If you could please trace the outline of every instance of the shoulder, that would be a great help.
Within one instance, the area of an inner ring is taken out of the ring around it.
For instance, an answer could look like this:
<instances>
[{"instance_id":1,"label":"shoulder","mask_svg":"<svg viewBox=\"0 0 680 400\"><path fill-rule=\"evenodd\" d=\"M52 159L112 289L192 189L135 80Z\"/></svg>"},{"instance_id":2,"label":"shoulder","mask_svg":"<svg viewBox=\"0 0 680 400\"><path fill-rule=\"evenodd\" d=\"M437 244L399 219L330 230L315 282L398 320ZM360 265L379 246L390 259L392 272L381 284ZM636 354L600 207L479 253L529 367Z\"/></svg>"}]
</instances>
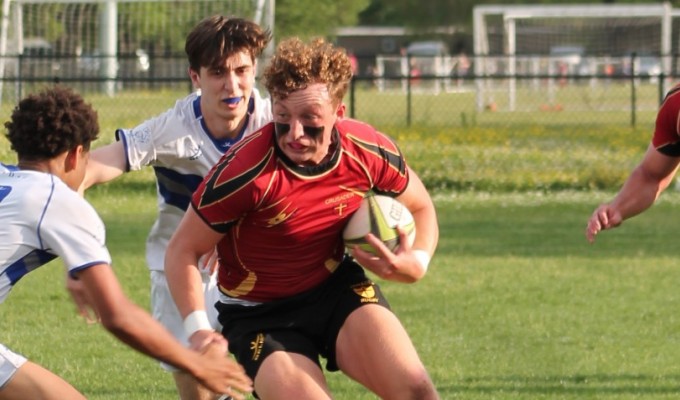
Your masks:
<instances>
[{"instance_id":1,"label":"shoulder","mask_svg":"<svg viewBox=\"0 0 680 400\"><path fill-rule=\"evenodd\" d=\"M197 210L202 210L215 204L222 203L222 199L229 198L229 204L238 203L237 207L245 206L252 197L254 192L259 192L261 187L267 187L265 182L272 178L270 172L276 168L276 152L273 137L274 131L272 122L250 135L245 137L231 147L205 177L202 183L194 193L193 203Z\"/></svg>"},{"instance_id":2,"label":"shoulder","mask_svg":"<svg viewBox=\"0 0 680 400\"><path fill-rule=\"evenodd\" d=\"M229 175L238 174L257 167L265 160L272 159L275 153L274 146L274 123L269 123L237 142L223 155L218 163L213 167L213 171L217 168L223 171L228 165L230 170Z\"/></svg>"},{"instance_id":3,"label":"shoulder","mask_svg":"<svg viewBox=\"0 0 680 400\"><path fill-rule=\"evenodd\" d=\"M656 118L654 134L652 140L653 146L660 152L668 156L676 157L680 155L680 127L678 123L680 116L680 85L677 85L668 92L662 103Z\"/></svg>"},{"instance_id":4,"label":"shoulder","mask_svg":"<svg viewBox=\"0 0 680 400\"><path fill-rule=\"evenodd\" d=\"M96 221L100 221L100 217L92 205L83 197L57 178L55 178L54 187L54 192L51 197L51 202L50 207L58 210L59 217L68 219Z\"/></svg>"},{"instance_id":5,"label":"shoulder","mask_svg":"<svg viewBox=\"0 0 680 400\"><path fill-rule=\"evenodd\" d=\"M399 149L394 140L385 134L379 131L369 124L353 119L344 119L335 124L346 145L359 147L366 150L375 151L379 148L384 149L391 152L400 153Z\"/></svg>"},{"instance_id":6,"label":"shoulder","mask_svg":"<svg viewBox=\"0 0 680 400\"><path fill-rule=\"evenodd\" d=\"M249 124L252 130L254 130L273 120L273 117L270 99L262 97L259 91L254 88L251 97L252 105L252 109L250 112L250 119Z\"/></svg>"},{"instance_id":7,"label":"shoulder","mask_svg":"<svg viewBox=\"0 0 680 400\"><path fill-rule=\"evenodd\" d=\"M117 138L124 136L139 146L143 147L150 145L160 138L161 142L177 140L187 136L193 136L201 134L199 121L201 112L197 113L197 106L198 98L195 92L188 96L177 101L174 106L162 113L148 119L131 129L118 129L116 132Z\"/></svg>"}]
</instances>

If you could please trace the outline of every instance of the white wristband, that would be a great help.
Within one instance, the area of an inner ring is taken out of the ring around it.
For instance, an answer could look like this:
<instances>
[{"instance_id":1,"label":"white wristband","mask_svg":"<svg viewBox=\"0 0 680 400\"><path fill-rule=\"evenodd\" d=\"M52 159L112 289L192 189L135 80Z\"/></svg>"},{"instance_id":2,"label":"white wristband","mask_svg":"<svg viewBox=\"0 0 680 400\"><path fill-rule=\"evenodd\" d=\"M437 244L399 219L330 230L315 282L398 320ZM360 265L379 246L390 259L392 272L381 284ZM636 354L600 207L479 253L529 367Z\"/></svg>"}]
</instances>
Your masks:
<instances>
[{"instance_id":1,"label":"white wristband","mask_svg":"<svg viewBox=\"0 0 680 400\"><path fill-rule=\"evenodd\" d=\"M431 259L427 251L423 250L413 250L414 255L421 265L423 269L423 272L426 272L428 268L430 260Z\"/></svg>"},{"instance_id":2,"label":"white wristband","mask_svg":"<svg viewBox=\"0 0 680 400\"><path fill-rule=\"evenodd\" d=\"M195 310L186 317L183 321L183 325L186 333L190 338L197 330L214 330L210 323L208 319L207 314L205 310Z\"/></svg>"}]
</instances>

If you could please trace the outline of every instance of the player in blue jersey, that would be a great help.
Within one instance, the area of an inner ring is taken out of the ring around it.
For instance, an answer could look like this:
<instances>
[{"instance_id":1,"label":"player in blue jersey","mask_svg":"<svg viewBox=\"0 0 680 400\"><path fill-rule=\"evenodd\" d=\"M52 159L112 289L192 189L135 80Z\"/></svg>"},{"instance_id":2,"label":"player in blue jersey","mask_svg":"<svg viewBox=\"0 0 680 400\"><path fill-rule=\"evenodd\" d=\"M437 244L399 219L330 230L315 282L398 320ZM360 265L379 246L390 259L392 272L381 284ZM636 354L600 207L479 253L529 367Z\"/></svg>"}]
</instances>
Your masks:
<instances>
[{"instance_id":1,"label":"player in blue jersey","mask_svg":"<svg viewBox=\"0 0 680 400\"><path fill-rule=\"evenodd\" d=\"M0 294L0 304L4 301L11 289L23 276L57 257L61 258L69 275L81 282L85 295L91 300L90 304L101 319L102 325L119 339L133 348L191 374L213 391L229 393L230 387L249 392L251 384L242 367L225 356L227 342L216 340L216 350L203 354L190 350L178 341L146 312L126 298L110 266L111 258L106 246L104 225L92 206L76 191L84 178L91 142L96 139L99 131L96 112L77 94L69 89L57 86L21 100L6 125L7 137L18 157L17 166L0 164ZM0 345L0 399L32 399L76 400L85 398L78 390L53 373Z\"/></svg>"},{"instance_id":2,"label":"player in blue jersey","mask_svg":"<svg viewBox=\"0 0 680 400\"><path fill-rule=\"evenodd\" d=\"M156 177L158 198L158 216L147 239L146 254L150 271L152 312L154 316L180 340L188 344L188 337L181 317L168 290L163 267L166 246L189 204L191 195L208 171L234 143L272 119L269 99L262 98L255 87L257 60L271 38L270 32L247 20L216 15L200 21L186 38L185 49L189 63L188 73L197 92L177 101L173 108L130 129L117 129L116 142L93 151L84 186L110 181L126 172L139 170L146 166L152 166ZM173 373L182 400L205 400L215 398L197 386L190 376L167 365L162 366ZM202 266L206 300L212 304L216 301L217 292L211 270L215 262L204 262ZM215 310L210 306L207 317L198 322L219 328ZM81 302L81 313L88 313Z\"/></svg>"}]
</instances>

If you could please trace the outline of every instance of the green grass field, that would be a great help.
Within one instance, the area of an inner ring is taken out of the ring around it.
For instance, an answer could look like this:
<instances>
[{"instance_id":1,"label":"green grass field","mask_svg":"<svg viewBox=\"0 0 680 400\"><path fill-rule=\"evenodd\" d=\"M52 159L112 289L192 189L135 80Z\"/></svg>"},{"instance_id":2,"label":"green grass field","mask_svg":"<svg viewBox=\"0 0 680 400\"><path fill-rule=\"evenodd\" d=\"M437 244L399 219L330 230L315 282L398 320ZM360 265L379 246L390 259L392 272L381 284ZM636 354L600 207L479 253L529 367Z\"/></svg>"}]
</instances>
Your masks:
<instances>
[{"instance_id":1,"label":"green grass field","mask_svg":"<svg viewBox=\"0 0 680 400\"><path fill-rule=\"evenodd\" d=\"M676 260L676 227L668 216L680 203L680 194L668 193L650 212L627 222L622 228L603 234L595 245L588 244L583 235L586 220L595 205L610 197L610 193L561 192L510 194L437 194L436 199L442 233L439 248L426 279L414 285L382 283L391 304L411 334L444 399L647 399L676 398L680 388L680 347L680 319L677 315L680 300L676 283L680 278ZM0 341L65 377L93 399L175 399L172 380L154 362L123 346L97 325L86 325L77 317L63 287L63 270L57 261L25 277L1 307ZM121 192L114 187L94 190L88 195L108 225L108 240L118 275L129 295L142 305L148 304L148 276L143 256L144 238L154 216L153 191L140 185ZM337 399L371 399L375 398L340 374L328 375Z\"/></svg>"},{"instance_id":2,"label":"green grass field","mask_svg":"<svg viewBox=\"0 0 680 400\"><path fill-rule=\"evenodd\" d=\"M494 399L672 399L680 394L680 330L677 253L676 226L670 217L680 204L680 193L670 189L650 211L625 223L621 228L601 235L593 246L583 236L587 218L597 204L612 197L634 165L639 161L650 138L651 126L634 129L618 126L546 127L527 123L507 128L472 127L384 127L397 139L413 167L432 190L439 213L441 240L426 279L413 285L382 283L388 299L411 335L440 392L443 399L489 400ZM156 363L120 344L99 325L87 325L78 318L64 288L64 272L58 260L25 277L0 307L0 342L60 374L94 400L176 399L173 380ZM154 219L156 203L152 173L147 169L86 193L107 224L107 238L117 274L127 293L139 304L148 308L149 279L144 256L145 237ZM153 113L147 109L132 116L118 114L120 99L93 98L102 120L102 144L112 141L114 127L134 125ZM327 375L336 399L375 399L340 373ZM147 94L138 106L152 104L160 111L173 104L175 93ZM14 163L14 159L3 136L0 140L0 161Z\"/></svg>"}]
</instances>

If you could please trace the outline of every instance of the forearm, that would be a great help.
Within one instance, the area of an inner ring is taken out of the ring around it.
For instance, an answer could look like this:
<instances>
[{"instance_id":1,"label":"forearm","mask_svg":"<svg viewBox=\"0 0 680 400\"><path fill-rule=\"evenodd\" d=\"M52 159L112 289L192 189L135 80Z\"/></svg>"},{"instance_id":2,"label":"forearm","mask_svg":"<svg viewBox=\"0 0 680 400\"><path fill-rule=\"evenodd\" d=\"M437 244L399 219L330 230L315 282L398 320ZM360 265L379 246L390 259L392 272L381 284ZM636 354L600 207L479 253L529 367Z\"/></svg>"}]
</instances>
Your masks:
<instances>
[{"instance_id":1,"label":"forearm","mask_svg":"<svg viewBox=\"0 0 680 400\"><path fill-rule=\"evenodd\" d=\"M640 168L636 168L617 195L610 204L610 207L620 213L623 220L633 217L643 212L652 206L661 193L669 184L672 179L661 179L651 176Z\"/></svg>"},{"instance_id":2,"label":"forearm","mask_svg":"<svg viewBox=\"0 0 680 400\"><path fill-rule=\"evenodd\" d=\"M183 319L196 310L205 310L205 303L203 291L203 284L200 272L198 268L198 256L192 253L181 252L176 252L168 249L165 262L165 267L166 277L170 291L181 315Z\"/></svg>"},{"instance_id":3,"label":"forearm","mask_svg":"<svg viewBox=\"0 0 680 400\"><path fill-rule=\"evenodd\" d=\"M437 245L439 236L439 229L435 210L433 206L431 207L423 207L414 211L413 216L416 228L416 234L412 248L415 250L421 250L426 252L430 257L433 255Z\"/></svg>"},{"instance_id":4,"label":"forearm","mask_svg":"<svg viewBox=\"0 0 680 400\"><path fill-rule=\"evenodd\" d=\"M116 313L114 317L102 320L102 324L115 336L120 340L136 350L142 353L169 364L189 373L194 374L199 367L199 359L198 354L178 343L171 334L139 307L132 303L126 302L120 312Z\"/></svg>"}]
</instances>

